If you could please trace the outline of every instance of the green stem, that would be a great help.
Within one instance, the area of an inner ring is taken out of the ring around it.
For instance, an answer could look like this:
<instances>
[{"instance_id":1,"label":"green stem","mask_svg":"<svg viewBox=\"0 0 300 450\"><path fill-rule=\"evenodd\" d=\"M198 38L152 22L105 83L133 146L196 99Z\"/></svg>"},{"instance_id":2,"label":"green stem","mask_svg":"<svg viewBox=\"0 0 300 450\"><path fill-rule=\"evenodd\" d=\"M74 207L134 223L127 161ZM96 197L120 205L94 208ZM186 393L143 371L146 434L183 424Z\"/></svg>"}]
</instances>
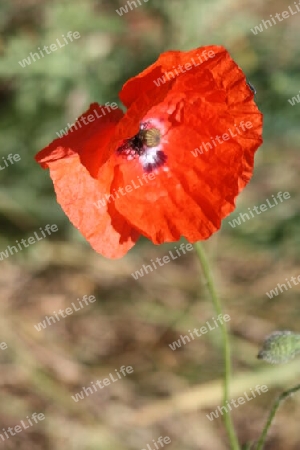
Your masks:
<instances>
[{"instance_id":1,"label":"green stem","mask_svg":"<svg viewBox=\"0 0 300 450\"><path fill-rule=\"evenodd\" d=\"M274 404L272 409L271 410L264 428L262 432L258 442L255 450L263 450L263 446L264 446L267 435L268 432L275 415L282 401L284 400L295 392L299 390L300 390L300 384L299 384L294 387L288 390L283 392L277 399Z\"/></svg>"},{"instance_id":2,"label":"green stem","mask_svg":"<svg viewBox=\"0 0 300 450\"><path fill-rule=\"evenodd\" d=\"M227 401L229 401L229 385L231 374L231 368L230 345L227 328L224 322L220 321L220 327L222 335L224 362L224 372L223 395L223 405L225 408L226 413L224 413L223 418L230 442L231 446L231 450L240 450L240 448L233 424L232 422L230 413L227 409ZM221 305L215 288L206 254L201 244L198 242L194 244L201 265L214 308L218 315L223 315Z\"/></svg>"}]
</instances>

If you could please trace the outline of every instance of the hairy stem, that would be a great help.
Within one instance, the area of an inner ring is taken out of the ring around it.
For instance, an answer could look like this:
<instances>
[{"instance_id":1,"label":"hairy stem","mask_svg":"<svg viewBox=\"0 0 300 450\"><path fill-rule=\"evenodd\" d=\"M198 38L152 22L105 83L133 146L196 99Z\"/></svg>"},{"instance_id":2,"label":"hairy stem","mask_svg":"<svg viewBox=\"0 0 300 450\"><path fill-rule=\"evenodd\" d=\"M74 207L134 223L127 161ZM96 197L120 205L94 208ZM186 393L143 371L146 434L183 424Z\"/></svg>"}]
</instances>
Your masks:
<instances>
[{"instance_id":1,"label":"hairy stem","mask_svg":"<svg viewBox=\"0 0 300 450\"><path fill-rule=\"evenodd\" d=\"M240 450L240 447L232 421L230 411L227 410L226 405L229 400L229 385L231 374L231 365L230 346L229 337L226 325L223 321L220 321L220 328L222 336L223 347L224 365L223 394L223 406L225 406L225 411L223 418L231 446L231 450ZM198 242L194 244L200 262L214 308L217 314L223 316L221 305L214 284L206 254L201 243Z\"/></svg>"},{"instance_id":2,"label":"hairy stem","mask_svg":"<svg viewBox=\"0 0 300 450\"><path fill-rule=\"evenodd\" d=\"M274 404L270 412L267 420L260 437L256 446L255 450L263 450L264 445L266 440L267 434L274 418L277 411L280 405L287 397L292 395L296 391L300 390L300 384L299 384L294 387L288 390L283 392L277 399Z\"/></svg>"}]
</instances>

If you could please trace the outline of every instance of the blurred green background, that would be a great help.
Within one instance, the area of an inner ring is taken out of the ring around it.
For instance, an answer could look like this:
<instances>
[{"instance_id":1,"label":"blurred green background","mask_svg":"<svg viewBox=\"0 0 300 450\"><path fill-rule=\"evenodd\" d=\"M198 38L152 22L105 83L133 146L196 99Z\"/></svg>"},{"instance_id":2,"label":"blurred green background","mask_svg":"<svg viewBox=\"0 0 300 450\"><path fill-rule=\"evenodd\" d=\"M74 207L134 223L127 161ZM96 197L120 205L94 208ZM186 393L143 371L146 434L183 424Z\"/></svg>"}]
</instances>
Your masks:
<instances>
[{"instance_id":1,"label":"blurred green background","mask_svg":"<svg viewBox=\"0 0 300 450\"><path fill-rule=\"evenodd\" d=\"M0 429L13 427L35 412L45 414L46 420L0 443L6 449L131 450L145 448L160 436L169 436L172 442L165 447L176 450L226 450L228 446L221 418L210 422L205 416L221 404L222 355L219 333L209 333L172 352L168 345L191 329L198 328L213 316L194 251L135 281L131 274L153 258L165 256L174 245L155 246L143 238L122 260L110 261L95 253L70 224L56 201L49 175L34 162L35 153L56 138L56 133L71 123L93 102L119 102L118 93L123 83L153 62L161 52L171 49L186 50L209 44L224 44L257 90L256 101L265 118L264 143L256 156L256 167L252 181L238 199L236 211L223 222L222 229L205 244L213 263L215 276L225 312L230 314L234 372L231 397L235 398L259 384L266 384L269 389L266 394L232 411L241 444L257 439L268 410L278 393L299 381L300 360L281 366L270 366L255 358L264 336L276 329L300 330L299 287L294 287L272 299L265 294L287 278L300 275L300 188L299 131L300 103L292 106L287 100L299 93L300 29L300 12L255 35L250 29L289 7L286 1L228 0L149 0L120 17L115 10L127 4L120 0L78 1L0 0L0 161L10 153L18 153L22 160L0 171L0 251L49 223L58 225L58 233L0 262L0 338L9 348L0 351ZM300 396L296 395L282 406L269 436L266 450L299 450ZM102 379L123 365L132 365L135 373L77 403L70 397L98 378ZM292 199L232 229L228 222L249 207L257 206L280 191L289 191ZM95 296L98 301L39 332L33 326L55 311L66 308L85 294ZM81 38L23 68L17 63L39 48L53 43L69 31L79 31Z\"/></svg>"}]
</instances>

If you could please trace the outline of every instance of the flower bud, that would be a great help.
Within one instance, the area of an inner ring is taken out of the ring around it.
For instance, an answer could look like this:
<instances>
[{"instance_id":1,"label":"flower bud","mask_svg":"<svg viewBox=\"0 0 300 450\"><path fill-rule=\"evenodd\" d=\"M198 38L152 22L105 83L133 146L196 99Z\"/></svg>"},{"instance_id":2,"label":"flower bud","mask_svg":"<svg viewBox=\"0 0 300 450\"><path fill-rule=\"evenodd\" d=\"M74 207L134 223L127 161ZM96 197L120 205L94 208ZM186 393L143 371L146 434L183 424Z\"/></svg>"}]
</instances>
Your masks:
<instances>
[{"instance_id":1,"label":"flower bud","mask_svg":"<svg viewBox=\"0 0 300 450\"><path fill-rule=\"evenodd\" d=\"M295 357L300 351L300 335L294 333L290 331L275 331L266 338L263 344L262 348L259 352L257 356L258 359L262 359L272 364L276 364L285 363L289 361Z\"/></svg>"}]
</instances>

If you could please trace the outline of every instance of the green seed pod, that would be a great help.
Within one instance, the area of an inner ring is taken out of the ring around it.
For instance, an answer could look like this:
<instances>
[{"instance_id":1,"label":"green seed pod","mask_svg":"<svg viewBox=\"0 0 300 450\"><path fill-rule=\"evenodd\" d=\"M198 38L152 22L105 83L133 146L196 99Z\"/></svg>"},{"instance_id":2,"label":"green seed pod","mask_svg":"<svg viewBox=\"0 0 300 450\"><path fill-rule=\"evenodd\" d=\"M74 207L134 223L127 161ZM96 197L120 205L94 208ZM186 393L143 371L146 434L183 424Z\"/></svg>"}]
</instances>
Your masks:
<instances>
[{"instance_id":1,"label":"green seed pod","mask_svg":"<svg viewBox=\"0 0 300 450\"><path fill-rule=\"evenodd\" d=\"M149 147L155 147L160 143L161 135L159 130L155 128L150 128L152 129L144 130L140 131L140 134L141 138L146 146Z\"/></svg>"},{"instance_id":2,"label":"green seed pod","mask_svg":"<svg viewBox=\"0 0 300 450\"><path fill-rule=\"evenodd\" d=\"M269 363L276 364L285 363L289 361L295 357L300 351L300 335L294 333L290 331L275 331L266 338L262 348L257 355L258 359L262 359Z\"/></svg>"}]
</instances>

